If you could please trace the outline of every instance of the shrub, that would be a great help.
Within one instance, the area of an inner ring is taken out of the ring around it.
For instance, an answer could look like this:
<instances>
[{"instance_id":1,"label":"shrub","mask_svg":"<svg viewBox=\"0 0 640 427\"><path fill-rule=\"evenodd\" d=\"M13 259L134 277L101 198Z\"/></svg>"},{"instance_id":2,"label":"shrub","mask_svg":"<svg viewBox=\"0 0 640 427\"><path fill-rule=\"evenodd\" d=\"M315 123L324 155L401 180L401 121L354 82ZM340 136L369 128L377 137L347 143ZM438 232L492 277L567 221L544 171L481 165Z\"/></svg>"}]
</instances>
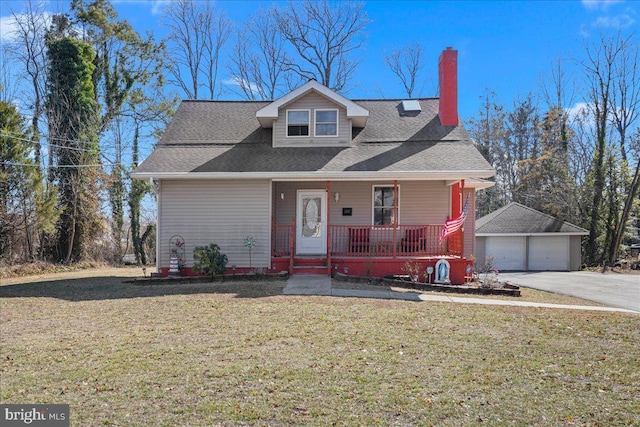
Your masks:
<instances>
[{"instance_id":1,"label":"shrub","mask_svg":"<svg viewBox=\"0 0 640 427\"><path fill-rule=\"evenodd\" d=\"M211 275L212 277L218 274L223 274L226 270L226 265L228 261L228 256L220 252L220 248L216 243L212 243L207 246L199 246L195 248L193 254L194 262L192 269L204 275Z\"/></svg>"},{"instance_id":2,"label":"shrub","mask_svg":"<svg viewBox=\"0 0 640 427\"><path fill-rule=\"evenodd\" d=\"M415 261L406 261L402 270L404 272L408 275L411 282L416 283L419 281L420 275L421 266L419 262Z\"/></svg>"}]
</instances>

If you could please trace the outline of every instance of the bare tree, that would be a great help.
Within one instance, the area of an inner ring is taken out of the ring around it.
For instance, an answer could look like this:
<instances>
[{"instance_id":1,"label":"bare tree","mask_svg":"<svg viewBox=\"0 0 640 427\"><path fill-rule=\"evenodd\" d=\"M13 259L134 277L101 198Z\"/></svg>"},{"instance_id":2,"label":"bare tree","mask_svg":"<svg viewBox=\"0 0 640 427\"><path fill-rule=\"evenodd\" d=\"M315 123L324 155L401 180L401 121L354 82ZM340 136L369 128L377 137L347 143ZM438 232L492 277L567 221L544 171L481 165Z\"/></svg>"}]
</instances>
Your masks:
<instances>
[{"instance_id":1,"label":"bare tree","mask_svg":"<svg viewBox=\"0 0 640 427\"><path fill-rule=\"evenodd\" d=\"M363 3L347 2L338 2L331 5L328 0L316 1L306 0L300 3L290 2L288 8L276 12L277 23L282 34L291 44L300 59L288 58L286 62L286 68L304 80L314 79L333 90L338 92L345 91L350 82L358 62L355 55L364 43L364 29L368 22Z\"/></svg>"},{"instance_id":2,"label":"bare tree","mask_svg":"<svg viewBox=\"0 0 640 427\"><path fill-rule=\"evenodd\" d=\"M500 169L504 175L512 200L523 203L527 192L521 193L515 190L520 186L522 179L529 171L523 161L527 159L536 159L541 155L540 142L540 119L538 110L532 94L528 94L526 98L514 100L513 112L509 113L507 117L507 130L501 145L502 155L499 161Z\"/></svg>"},{"instance_id":3,"label":"bare tree","mask_svg":"<svg viewBox=\"0 0 640 427\"><path fill-rule=\"evenodd\" d=\"M482 104L476 116L468 119L468 127L469 133L480 152L485 158L496 170L496 175L492 178L496 184L477 195L477 216L483 216L505 205L511 200L508 185L508 181L504 172L501 168L504 156L503 145L507 131L507 114L504 110L503 105L498 104L496 100L497 95L486 88L484 95L480 97Z\"/></svg>"},{"instance_id":4,"label":"bare tree","mask_svg":"<svg viewBox=\"0 0 640 427\"><path fill-rule=\"evenodd\" d=\"M635 125L640 113L640 79L639 50L637 44L630 37L620 41L622 49L613 66L613 70L615 82L610 101L611 121L619 136L620 151L624 165L628 163L627 153L628 133ZM616 222L610 242L608 263L611 267L616 261L618 253L640 183L640 159L636 159L637 164L630 182L624 183L622 195L624 203L620 217ZM638 149L640 142L640 131L637 131L631 142L632 148Z\"/></svg>"},{"instance_id":5,"label":"bare tree","mask_svg":"<svg viewBox=\"0 0 640 427\"><path fill-rule=\"evenodd\" d=\"M422 49L418 41L407 45L401 49L394 49L390 55L384 55L385 62L393 73L399 78L409 98L412 98L420 70L425 66L422 60Z\"/></svg>"},{"instance_id":6,"label":"bare tree","mask_svg":"<svg viewBox=\"0 0 640 427\"><path fill-rule=\"evenodd\" d=\"M567 72L564 66L566 60L561 57L557 57L550 68L549 73L546 77L542 79L541 88L543 99L547 105L547 109L556 108L560 110L567 108L573 104L575 97L573 90L575 83L572 78Z\"/></svg>"},{"instance_id":7,"label":"bare tree","mask_svg":"<svg viewBox=\"0 0 640 427\"><path fill-rule=\"evenodd\" d=\"M275 9L266 10L260 10L246 23L244 28L239 32L237 42L232 51L230 68L234 85L238 86L244 97L251 100L260 99L275 99L284 83L283 81L285 70L285 42L278 29Z\"/></svg>"},{"instance_id":8,"label":"bare tree","mask_svg":"<svg viewBox=\"0 0 640 427\"><path fill-rule=\"evenodd\" d=\"M215 94L219 65L219 61L221 50L227 42L232 31L233 26L232 22L222 13L216 13L208 1L204 14L204 22L208 37L205 37L205 58L206 80L211 99L215 99Z\"/></svg>"},{"instance_id":9,"label":"bare tree","mask_svg":"<svg viewBox=\"0 0 640 427\"><path fill-rule=\"evenodd\" d=\"M45 35L50 24L49 14L45 11L44 2L28 0L24 2L24 9L19 12L12 10L12 16L16 26L13 36L15 41L12 46L12 52L24 69L23 78L28 81L29 90L27 97L31 112L31 132L34 143L35 158L36 164L40 164L41 155L40 132L41 121L44 112L45 96L45 88L48 64L46 53Z\"/></svg>"},{"instance_id":10,"label":"bare tree","mask_svg":"<svg viewBox=\"0 0 640 427\"><path fill-rule=\"evenodd\" d=\"M618 133L622 158L626 161L627 157L626 142L627 144L627 133L638 118L640 111L640 76L639 51L638 46L631 37L619 41L621 48L620 53L613 64L613 69L614 87L611 94L610 101L611 120L615 128Z\"/></svg>"},{"instance_id":11,"label":"bare tree","mask_svg":"<svg viewBox=\"0 0 640 427\"><path fill-rule=\"evenodd\" d=\"M11 54L8 44L0 45L0 102L12 102L16 97L18 91L17 89L17 85L13 76L9 58Z\"/></svg>"},{"instance_id":12,"label":"bare tree","mask_svg":"<svg viewBox=\"0 0 640 427\"><path fill-rule=\"evenodd\" d=\"M167 40L171 59L169 63L169 71L172 77L171 82L181 88L189 99L200 99L199 88L203 86L209 90L209 99L215 99L220 54L232 31L232 23L223 12L215 9L211 1L175 0L165 10L165 18L168 23L169 33Z\"/></svg>"},{"instance_id":13,"label":"bare tree","mask_svg":"<svg viewBox=\"0 0 640 427\"><path fill-rule=\"evenodd\" d=\"M594 120L595 136L595 147L592 168L592 175L593 185L591 202L589 208L589 217L588 226L590 233L587 239L585 250L586 259L588 264L595 265L604 259L605 255L604 251L599 251L597 239L600 234L600 218L605 186L605 162L607 147L610 138L608 133L609 119L611 112L611 99L614 88L614 65L624 48L620 38L608 38L603 35L596 45L587 46L586 51L587 58L582 64L584 68L590 112Z\"/></svg>"}]
</instances>

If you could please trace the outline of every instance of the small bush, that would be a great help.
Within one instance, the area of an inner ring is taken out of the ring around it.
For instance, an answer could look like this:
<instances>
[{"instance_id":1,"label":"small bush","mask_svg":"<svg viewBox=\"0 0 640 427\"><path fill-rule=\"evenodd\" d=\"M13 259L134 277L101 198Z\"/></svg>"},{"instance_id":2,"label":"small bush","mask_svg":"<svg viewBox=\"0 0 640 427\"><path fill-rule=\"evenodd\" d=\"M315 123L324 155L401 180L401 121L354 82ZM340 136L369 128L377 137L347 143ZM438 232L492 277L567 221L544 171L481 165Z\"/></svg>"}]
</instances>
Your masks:
<instances>
[{"instance_id":1,"label":"small bush","mask_svg":"<svg viewBox=\"0 0 640 427\"><path fill-rule=\"evenodd\" d=\"M402 266L402 271L406 273L410 277L411 282L416 283L419 281L420 275L421 266L419 262L415 261L406 261L403 267Z\"/></svg>"},{"instance_id":2,"label":"small bush","mask_svg":"<svg viewBox=\"0 0 640 427\"><path fill-rule=\"evenodd\" d=\"M212 243L207 246L199 246L195 248L193 253L194 261L192 269L204 275L211 275L212 277L218 274L223 274L226 270L226 265L228 261L227 255L220 252L220 248L216 243Z\"/></svg>"}]
</instances>

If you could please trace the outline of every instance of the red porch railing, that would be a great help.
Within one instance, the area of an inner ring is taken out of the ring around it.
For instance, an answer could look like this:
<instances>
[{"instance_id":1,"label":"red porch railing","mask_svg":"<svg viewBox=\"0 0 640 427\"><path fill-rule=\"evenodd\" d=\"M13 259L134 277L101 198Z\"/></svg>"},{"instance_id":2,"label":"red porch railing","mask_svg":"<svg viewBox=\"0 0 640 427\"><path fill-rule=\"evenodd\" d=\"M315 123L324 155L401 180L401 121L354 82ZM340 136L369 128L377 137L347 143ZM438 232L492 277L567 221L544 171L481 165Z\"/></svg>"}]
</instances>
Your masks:
<instances>
[{"instance_id":1,"label":"red porch railing","mask_svg":"<svg viewBox=\"0 0 640 427\"><path fill-rule=\"evenodd\" d=\"M423 257L446 256L462 256L462 233L458 232L440 242L443 225L432 225L400 225L395 228L367 225L331 225L329 229L330 237L329 252L331 257ZM290 257L293 250L294 224L273 224L272 245L274 257Z\"/></svg>"},{"instance_id":2,"label":"red porch railing","mask_svg":"<svg viewBox=\"0 0 640 427\"><path fill-rule=\"evenodd\" d=\"M459 233L440 242L440 236L444 225L400 225L396 227L384 227L367 225L361 226L331 225L332 246L331 250L332 256L390 257L399 256L448 256L461 254L461 234Z\"/></svg>"},{"instance_id":3,"label":"red porch railing","mask_svg":"<svg viewBox=\"0 0 640 427\"><path fill-rule=\"evenodd\" d=\"M293 224L273 224L272 237L272 257L286 257L290 256L291 250L291 237L293 230Z\"/></svg>"}]
</instances>

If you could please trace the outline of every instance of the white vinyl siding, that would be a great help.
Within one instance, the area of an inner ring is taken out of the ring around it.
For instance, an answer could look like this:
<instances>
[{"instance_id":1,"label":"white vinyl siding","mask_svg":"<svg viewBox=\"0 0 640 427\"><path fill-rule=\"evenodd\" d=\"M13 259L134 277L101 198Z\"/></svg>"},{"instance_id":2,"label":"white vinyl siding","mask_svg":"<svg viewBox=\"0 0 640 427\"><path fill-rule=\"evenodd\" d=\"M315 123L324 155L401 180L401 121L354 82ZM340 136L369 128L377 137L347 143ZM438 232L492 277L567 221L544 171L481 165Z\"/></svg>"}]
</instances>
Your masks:
<instances>
[{"instance_id":1,"label":"white vinyl siding","mask_svg":"<svg viewBox=\"0 0 640 427\"><path fill-rule=\"evenodd\" d=\"M272 135L274 147L287 147L294 146L298 147L311 146L348 146L352 139L351 120L346 117L346 109L315 92L311 92L280 109L278 119L274 121ZM292 137L287 137L287 111L294 110L306 110L310 111L310 129L315 129L315 110L323 111L332 110L337 110L337 136L315 136L314 131L310 131L308 136L304 137L300 136Z\"/></svg>"},{"instance_id":2,"label":"white vinyl siding","mask_svg":"<svg viewBox=\"0 0 640 427\"><path fill-rule=\"evenodd\" d=\"M463 247L464 256L469 259L472 254L475 254L476 250L475 241L475 189L464 189L463 200L466 200L467 195L469 195L469 203L468 210L464 225L464 249Z\"/></svg>"},{"instance_id":3,"label":"white vinyl siding","mask_svg":"<svg viewBox=\"0 0 640 427\"><path fill-rule=\"evenodd\" d=\"M270 249L271 229L270 212L271 200L270 181L266 180L236 181L230 180L219 181L197 180L162 180L161 185L161 203L159 207L159 243L158 266L169 267L169 239L176 234L184 238L186 246L186 265L190 268L193 264L193 247L217 243L229 258L228 269L233 265L239 267L249 267L249 252L244 246L244 241L247 236L253 236L257 242L251 253L252 268L266 268L270 266Z\"/></svg>"},{"instance_id":4,"label":"white vinyl siding","mask_svg":"<svg viewBox=\"0 0 640 427\"><path fill-rule=\"evenodd\" d=\"M400 201L401 220L400 224L418 225L425 224L444 224L448 214L449 188L444 181L399 181L398 185L401 189ZM332 181L329 199L331 224L338 225L372 225L372 186L378 186L393 187L393 182L379 181L375 182L367 181ZM273 185L276 196L274 208L274 214L277 224L290 224L295 214L295 194L298 189L326 188L326 182L278 182ZM352 208L352 216L342 216L342 208ZM334 199L335 192L341 193L338 203ZM285 200L280 199L280 193L285 193ZM465 227L465 230L474 230Z\"/></svg>"},{"instance_id":5,"label":"white vinyl siding","mask_svg":"<svg viewBox=\"0 0 640 427\"><path fill-rule=\"evenodd\" d=\"M575 271L581 269L582 262L581 253L581 236L570 236L569 242L570 248L570 260L569 267L570 271Z\"/></svg>"}]
</instances>

